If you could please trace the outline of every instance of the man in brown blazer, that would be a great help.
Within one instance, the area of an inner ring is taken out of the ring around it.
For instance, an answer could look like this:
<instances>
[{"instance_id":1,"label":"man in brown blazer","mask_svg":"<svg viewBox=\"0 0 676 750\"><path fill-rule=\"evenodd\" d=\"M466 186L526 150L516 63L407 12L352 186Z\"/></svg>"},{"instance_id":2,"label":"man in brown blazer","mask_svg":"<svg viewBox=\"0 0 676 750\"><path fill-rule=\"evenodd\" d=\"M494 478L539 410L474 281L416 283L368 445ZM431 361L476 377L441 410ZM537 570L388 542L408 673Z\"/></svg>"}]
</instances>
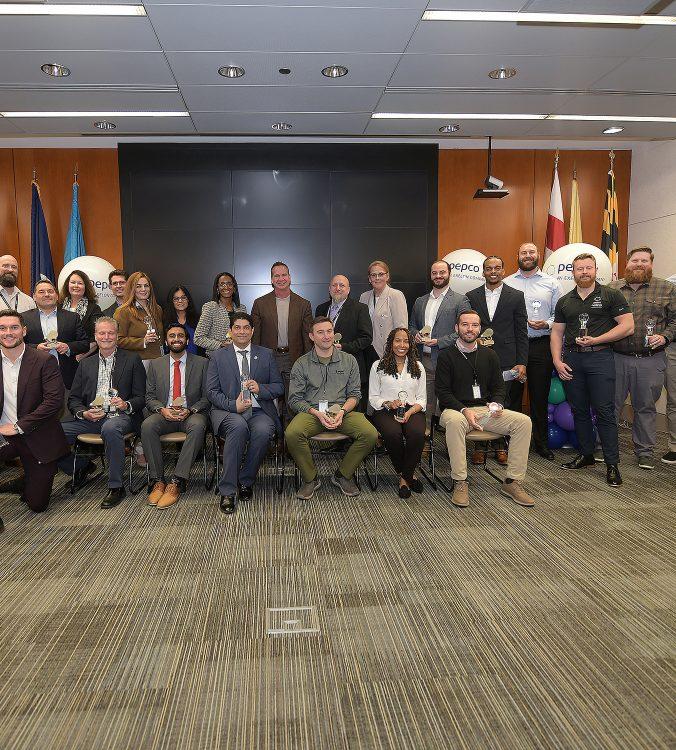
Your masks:
<instances>
[{"instance_id":1,"label":"man in brown blazer","mask_svg":"<svg viewBox=\"0 0 676 750\"><path fill-rule=\"evenodd\" d=\"M276 261L271 268L271 281L273 291L255 300L251 311L254 327L252 343L271 349L283 380L285 392L285 402L288 402L289 383L291 369L296 360L312 348L309 336L313 316L310 302L291 291L291 278L288 266L283 261Z\"/></svg>"},{"instance_id":2,"label":"man in brown blazer","mask_svg":"<svg viewBox=\"0 0 676 750\"><path fill-rule=\"evenodd\" d=\"M56 461L68 452L68 447L59 418L63 405L65 389L57 361L47 352L34 349L24 343L26 329L22 315L14 310L1 310L0 315L0 345L2 365L0 372L0 460L20 457L25 473L25 485L22 498L35 513L43 512L47 508L57 467Z\"/></svg>"}]
</instances>

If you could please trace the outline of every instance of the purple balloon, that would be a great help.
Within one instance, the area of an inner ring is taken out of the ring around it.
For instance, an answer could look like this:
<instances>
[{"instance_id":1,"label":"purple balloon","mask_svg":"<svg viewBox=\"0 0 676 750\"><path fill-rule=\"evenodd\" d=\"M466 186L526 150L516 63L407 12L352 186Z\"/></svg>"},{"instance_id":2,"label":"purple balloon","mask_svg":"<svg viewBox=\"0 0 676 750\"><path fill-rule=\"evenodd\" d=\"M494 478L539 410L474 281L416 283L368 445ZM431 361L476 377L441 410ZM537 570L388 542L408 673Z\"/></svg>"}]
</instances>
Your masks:
<instances>
[{"instance_id":1,"label":"purple balloon","mask_svg":"<svg viewBox=\"0 0 676 750\"><path fill-rule=\"evenodd\" d=\"M557 425L567 432L573 431L575 428L574 417L570 405L566 400L556 406L554 414L554 420Z\"/></svg>"},{"instance_id":2,"label":"purple balloon","mask_svg":"<svg viewBox=\"0 0 676 750\"><path fill-rule=\"evenodd\" d=\"M549 403L547 409L548 415L553 415L556 407L556 405L554 404Z\"/></svg>"},{"instance_id":3,"label":"purple balloon","mask_svg":"<svg viewBox=\"0 0 676 750\"><path fill-rule=\"evenodd\" d=\"M549 424L553 424L554 422L554 415L553 411L551 412L549 412L547 416L547 420Z\"/></svg>"}]
</instances>

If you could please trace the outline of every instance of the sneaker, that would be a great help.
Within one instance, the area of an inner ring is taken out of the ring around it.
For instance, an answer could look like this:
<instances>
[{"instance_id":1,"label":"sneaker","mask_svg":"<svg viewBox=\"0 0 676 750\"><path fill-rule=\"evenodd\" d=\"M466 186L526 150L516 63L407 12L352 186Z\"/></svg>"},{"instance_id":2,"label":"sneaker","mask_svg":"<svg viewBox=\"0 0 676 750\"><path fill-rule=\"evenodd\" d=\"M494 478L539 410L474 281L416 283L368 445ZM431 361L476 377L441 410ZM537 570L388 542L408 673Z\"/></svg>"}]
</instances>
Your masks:
<instances>
[{"instance_id":1,"label":"sneaker","mask_svg":"<svg viewBox=\"0 0 676 750\"><path fill-rule=\"evenodd\" d=\"M661 461L666 464L676 464L676 451L669 451L662 456Z\"/></svg>"},{"instance_id":2,"label":"sneaker","mask_svg":"<svg viewBox=\"0 0 676 750\"><path fill-rule=\"evenodd\" d=\"M655 467L655 462L652 456L638 456L638 464L639 468L647 470L653 470Z\"/></svg>"},{"instance_id":3,"label":"sneaker","mask_svg":"<svg viewBox=\"0 0 676 750\"><path fill-rule=\"evenodd\" d=\"M334 485L338 486L343 494L349 497L353 497L359 495L360 491L353 479L346 479L337 471L333 476L331 480Z\"/></svg>"},{"instance_id":4,"label":"sneaker","mask_svg":"<svg viewBox=\"0 0 676 750\"><path fill-rule=\"evenodd\" d=\"M454 486L453 493L451 499L452 504L458 507L467 507L469 503L468 481L464 480L456 480Z\"/></svg>"},{"instance_id":5,"label":"sneaker","mask_svg":"<svg viewBox=\"0 0 676 750\"><path fill-rule=\"evenodd\" d=\"M535 502L525 491L518 481L515 480L508 483L504 482L501 486L500 493L506 497L510 497L513 501L522 506L527 507L534 506Z\"/></svg>"},{"instance_id":6,"label":"sneaker","mask_svg":"<svg viewBox=\"0 0 676 750\"><path fill-rule=\"evenodd\" d=\"M321 484L321 480L317 477L315 479L309 482L306 482L301 485L296 494L296 498L304 500L310 500L313 496L316 490L320 488Z\"/></svg>"},{"instance_id":7,"label":"sneaker","mask_svg":"<svg viewBox=\"0 0 676 750\"><path fill-rule=\"evenodd\" d=\"M594 461L597 463L605 463L605 459L602 450L596 450L594 453Z\"/></svg>"}]
</instances>

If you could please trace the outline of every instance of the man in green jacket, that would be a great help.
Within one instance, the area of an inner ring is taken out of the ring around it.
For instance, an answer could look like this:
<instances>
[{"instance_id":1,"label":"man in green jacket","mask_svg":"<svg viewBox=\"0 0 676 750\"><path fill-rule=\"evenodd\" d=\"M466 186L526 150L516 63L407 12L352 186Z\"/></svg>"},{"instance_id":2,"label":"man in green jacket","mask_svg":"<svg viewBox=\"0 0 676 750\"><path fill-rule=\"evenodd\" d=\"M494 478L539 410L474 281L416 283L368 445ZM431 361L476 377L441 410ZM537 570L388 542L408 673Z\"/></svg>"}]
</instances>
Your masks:
<instances>
[{"instance_id":1,"label":"man in green jacket","mask_svg":"<svg viewBox=\"0 0 676 750\"><path fill-rule=\"evenodd\" d=\"M353 441L331 481L345 494L351 497L358 495L359 491L353 477L358 466L373 449L377 438L377 431L364 415L354 411L361 397L361 391L359 367L355 358L334 346L334 329L330 318L320 316L313 320L309 336L314 346L309 352L296 360L291 371L289 394L289 408L297 414L286 429L285 437L288 450L302 474L303 483L296 494L299 499L310 500L321 484L310 450L309 439L319 433L334 431L348 435Z\"/></svg>"}]
</instances>

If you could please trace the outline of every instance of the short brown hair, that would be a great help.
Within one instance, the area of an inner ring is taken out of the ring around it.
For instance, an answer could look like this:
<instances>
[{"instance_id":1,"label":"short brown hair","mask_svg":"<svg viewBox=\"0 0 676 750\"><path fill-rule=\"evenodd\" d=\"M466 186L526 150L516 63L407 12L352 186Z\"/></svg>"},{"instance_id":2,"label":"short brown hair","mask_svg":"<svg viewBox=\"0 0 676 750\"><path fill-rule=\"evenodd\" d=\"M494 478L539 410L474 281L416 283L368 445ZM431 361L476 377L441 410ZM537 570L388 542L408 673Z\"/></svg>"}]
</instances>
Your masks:
<instances>
[{"instance_id":1,"label":"short brown hair","mask_svg":"<svg viewBox=\"0 0 676 750\"><path fill-rule=\"evenodd\" d=\"M56 291L58 296L58 290L55 284L50 279L46 278L43 278L38 280L35 284L33 288L33 292L35 292L35 290L39 285L44 284L48 284Z\"/></svg>"},{"instance_id":2,"label":"short brown hair","mask_svg":"<svg viewBox=\"0 0 676 750\"><path fill-rule=\"evenodd\" d=\"M593 254L589 253L581 253L574 258L572 262L572 267L574 267L577 261L590 259L594 261L597 266L596 258Z\"/></svg>"},{"instance_id":3,"label":"short brown hair","mask_svg":"<svg viewBox=\"0 0 676 750\"><path fill-rule=\"evenodd\" d=\"M370 276L371 271L374 266L381 266L385 271L389 275L390 271L388 264L384 261L380 260L375 260L369 264L368 269L368 273Z\"/></svg>"},{"instance_id":4,"label":"short brown hair","mask_svg":"<svg viewBox=\"0 0 676 750\"><path fill-rule=\"evenodd\" d=\"M116 276L120 276L124 277L125 281L128 280L128 274L125 270L121 269L115 269L109 273L108 278L109 284L111 283L112 277Z\"/></svg>"},{"instance_id":5,"label":"short brown hair","mask_svg":"<svg viewBox=\"0 0 676 750\"><path fill-rule=\"evenodd\" d=\"M316 316L311 322L311 329L312 329L317 325L328 322L333 326L333 322L326 316Z\"/></svg>"},{"instance_id":6,"label":"short brown hair","mask_svg":"<svg viewBox=\"0 0 676 750\"><path fill-rule=\"evenodd\" d=\"M457 316L456 321L456 325L459 325L461 318L465 315L471 314L472 315L476 315L481 320L479 313L473 310L465 310L460 312Z\"/></svg>"},{"instance_id":7,"label":"short brown hair","mask_svg":"<svg viewBox=\"0 0 676 750\"><path fill-rule=\"evenodd\" d=\"M650 255L651 262L654 261L654 254L651 248L644 246L634 248L628 251L627 256L627 261L636 253L641 252L646 253Z\"/></svg>"},{"instance_id":8,"label":"short brown hair","mask_svg":"<svg viewBox=\"0 0 676 750\"><path fill-rule=\"evenodd\" d=\"M275 261L272 265L270 270L271 276L273 271L275 267L282 266L286 268L287 273L289 273L289 269L288 265L284 262L282 261Z\"/></svg>"},{"instance_id":9,"label":"short brown hair","mask_svg":"<svg viewBox=\"0 0 676 750\"><path fill-rule=\"evenodd\" d=\"M2 309L0 312L0 318L10 317L14 317L18 319L22 327L26 327L25 321L21 313L17 311L9 309Z\"/></svg>"}]
</instances>

